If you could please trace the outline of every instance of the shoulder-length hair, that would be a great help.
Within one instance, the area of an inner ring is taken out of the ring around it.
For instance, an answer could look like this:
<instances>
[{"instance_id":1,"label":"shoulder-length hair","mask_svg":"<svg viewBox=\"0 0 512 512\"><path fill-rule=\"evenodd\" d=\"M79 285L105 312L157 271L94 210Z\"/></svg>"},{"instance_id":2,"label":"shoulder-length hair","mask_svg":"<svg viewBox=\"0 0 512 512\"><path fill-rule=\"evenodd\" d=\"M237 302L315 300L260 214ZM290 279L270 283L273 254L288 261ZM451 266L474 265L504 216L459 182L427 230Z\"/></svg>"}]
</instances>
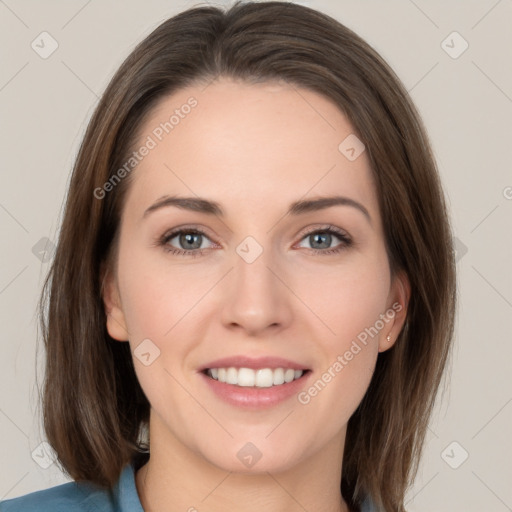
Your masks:
<instances>
[{"instance_id":1,"label":"shoulder-length hair","mask_svg":"<svg viewBox=\"0 0 512 512\"><path fill-rule=\"evenodd\" d=\"M427 428L452 346L456 297L456 281L451 229L438 172L426 131L405 87L382 57L355 33L326 14L290 2L238 2L225 11L212 6L189 9L165 21L133 50L110 81L89 123L74 166L54 260L44 285L39 307L46 356L45 379L42 400L45 435L57 453L59 464L73 479L91 481L103 487L113 487L124 465L148 450L142 433L148 426L150 405L136 378L129 343L118 343L108 336L101 284L105 265L113 265L122 205L131 176L119 181L107 194L98 193L129 158L143 119L162 98L186 86L210 81L222 76L253 83L281 81L317 92L335 102L366 146L378 195L391 273L406 272L411 289L406 324L392 348L379 354L370 387L348 424L340 490L350 505L358 504L368 493L379 508L388 511L404 511L403 499L417 472Z\"/></svg>"}]
</instances>

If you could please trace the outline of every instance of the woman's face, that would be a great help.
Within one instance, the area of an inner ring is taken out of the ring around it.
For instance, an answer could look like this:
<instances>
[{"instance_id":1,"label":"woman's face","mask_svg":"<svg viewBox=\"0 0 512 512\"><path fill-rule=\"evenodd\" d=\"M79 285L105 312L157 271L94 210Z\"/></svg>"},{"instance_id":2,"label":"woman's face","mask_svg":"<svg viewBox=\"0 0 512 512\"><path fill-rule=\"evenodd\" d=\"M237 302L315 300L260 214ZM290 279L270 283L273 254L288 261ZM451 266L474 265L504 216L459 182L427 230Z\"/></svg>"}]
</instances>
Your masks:
<instances>
[{"instance_id":1,"label":"woman's face","mask_svg":"<svg viewBox=\"0 0 512 512\"><path fill-rule=\"evenodd\" d=\"M387 350L394 343L405 319L408 285L405 279L391 279L378 204L367 155L345 116L326 98L308 90L279 83L251 85L222 79L205 86L189 87L163 100L145 121L136 147L138 164L134 171L122 213L117 266L108 277L105 298L109 334L117 340L129 340L138 379L151 405L151 443L179 445L219 467L232 471L276 471L290 468L314 456L341 457L347 423L368 389L379 351Z\"/></svg>"}]
</instances>

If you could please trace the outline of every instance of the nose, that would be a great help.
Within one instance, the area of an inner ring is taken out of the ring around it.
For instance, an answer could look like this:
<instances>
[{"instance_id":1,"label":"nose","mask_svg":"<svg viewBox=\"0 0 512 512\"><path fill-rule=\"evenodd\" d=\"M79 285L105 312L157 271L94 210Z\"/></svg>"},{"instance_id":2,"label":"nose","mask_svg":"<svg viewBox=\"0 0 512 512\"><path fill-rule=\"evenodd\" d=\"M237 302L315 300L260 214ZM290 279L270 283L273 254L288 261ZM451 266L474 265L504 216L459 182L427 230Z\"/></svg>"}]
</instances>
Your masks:
<instances>
[{"instance_id":1,"label":"nose","mask_svg":"<svg viewBox=\"0 0 512 512\"><path fill-rule=\"evenodd\" d=\"M250 263L235 253L234 258L234 267L227 280L221 316L223 325L230 330L238 329L251 336L256 336L264 334L268 331L276 332L287 327L292 321L292 309L290 292L283 283L277 263L271 255L271 251L263 250L262 254L254 261Z\"/></svg>"}]
</instances>

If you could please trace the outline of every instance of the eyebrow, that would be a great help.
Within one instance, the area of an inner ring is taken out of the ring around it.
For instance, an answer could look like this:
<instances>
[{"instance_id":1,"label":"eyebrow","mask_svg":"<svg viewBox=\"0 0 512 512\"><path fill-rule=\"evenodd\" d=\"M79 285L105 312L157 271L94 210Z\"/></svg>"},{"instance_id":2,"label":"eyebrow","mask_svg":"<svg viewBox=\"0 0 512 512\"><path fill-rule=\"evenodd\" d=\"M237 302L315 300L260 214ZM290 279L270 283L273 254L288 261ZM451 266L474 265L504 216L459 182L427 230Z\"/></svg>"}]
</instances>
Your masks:
<instances>
[{"instance_id":1,"label":"eyebrow","mask_svg":"<svg viewBox=\"0 0 512 512\"><path fill-rule=\"evenodd\" d=\"M197 197L187 197L163 196L144 211L143 219L150 213L163 208L172 206L183 209L223 217L224 214L221 207L217 202ZM287 213L291 215L298 215L309 212L318 211L335 206L349 206L354 208L361 212L372 225L372 220L368 210L360 203L350 198L342 196L331 196L308 200L300 200L291 204Z\"/></svg>"}]
</instances>

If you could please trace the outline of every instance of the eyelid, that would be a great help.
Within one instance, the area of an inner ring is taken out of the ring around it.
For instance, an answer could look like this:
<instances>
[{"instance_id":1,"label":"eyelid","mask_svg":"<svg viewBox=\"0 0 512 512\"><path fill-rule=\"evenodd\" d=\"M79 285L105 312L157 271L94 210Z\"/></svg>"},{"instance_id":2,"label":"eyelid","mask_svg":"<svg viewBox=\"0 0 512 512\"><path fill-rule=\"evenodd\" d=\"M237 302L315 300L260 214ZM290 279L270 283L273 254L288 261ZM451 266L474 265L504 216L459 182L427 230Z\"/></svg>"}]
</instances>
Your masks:
<instances>
[{"instance_id":1,"label":"eyelid","mask_svg":"<svg viewBox=\"0 0 512 512\"><path fill-rule=\"evenodd\" d=\"M327 232L332 233L340 239L340 246L348 246L353 244L353 240L350 234L346 231L338 227L331 224L322 224L305 227L294 238L298 237L298 241L292 246L294 248L304 240L308 236L314 233L321 232ZM184 232L194 233L199 234L205 237L215 246L222 248L222 244L218 242L209 234L207 229L195 225L185 224L177 226L167 231L156 240L157 245L167 246L170 240ZM181 249L176 247L170 246L173 249L167 248L166 250L179 254L196 255L200 255L209 250L211 248L203 249L199 248L190 250ZM319 253L324 253L328 254L329 251L333 251L337 247L330 249L317 249L309 248L309 250Z\"/></svg>"},{"instance_id":2,"label":"eyelid","mask_svg":"<svg viewBox=\"0 0 512 512\"><path fill-rule=\"evenodd\" d=\"M178 255L199 256L211 249L222 248L222 245L204 229L196 226L182 225L174 228L165 232L162 236L157 238L156 245L162 246L166 251ZM183 233L192 233L201 235L210 241L212 247L200 248L189 250L183 249L170 245L170 241Z\"/></svg>"},{"instance_id":3,"label":"eyelid","mask_svg":"<svg viewBox=\"0 0 512 512\"><path fill-rule=\"evenodd\" d=\"M295 237L299 237L299 243L305 237L314 233L321 232L332 232L340 237L342 241L346 240L352 242L352 237L347 231L336 226L331 224L323 224L319 225L309 226L299 232Z\"/></svg>"},{"instance_id":4,"label":"eyelid","mask_svg":"<svg viewBox=\"0 0 512 512\"><path fill-rule=\"evenodd\" d=\"M203 235L209 239L213 242L218 244L218 242L213 241L216 237L210 233L210 230L195 225L187 224L183 224L185 225L180 225L166 231L164 233L159 239L169 239L183 232L194 232Z\"/></svg>"},{"instance_id":5,"label":"eyelid","mask_svg":"<svg viewBox=\"0 0 512 512\"><path fill-rule=\"evenodd\" d=\"M300 237L300 239L310 234L321 231L326 231L330 230L351 239L351 237L348 232L331 224L321 224L317 225L309 226L300 230L294 238ZM180 225L166 231L160 238L168 238L179 233L184 231L197 232L207 237L212 240L212 235L208 233L208 230L193 224L183 224L185 225Z\"/></svg>"}]
</instances>

